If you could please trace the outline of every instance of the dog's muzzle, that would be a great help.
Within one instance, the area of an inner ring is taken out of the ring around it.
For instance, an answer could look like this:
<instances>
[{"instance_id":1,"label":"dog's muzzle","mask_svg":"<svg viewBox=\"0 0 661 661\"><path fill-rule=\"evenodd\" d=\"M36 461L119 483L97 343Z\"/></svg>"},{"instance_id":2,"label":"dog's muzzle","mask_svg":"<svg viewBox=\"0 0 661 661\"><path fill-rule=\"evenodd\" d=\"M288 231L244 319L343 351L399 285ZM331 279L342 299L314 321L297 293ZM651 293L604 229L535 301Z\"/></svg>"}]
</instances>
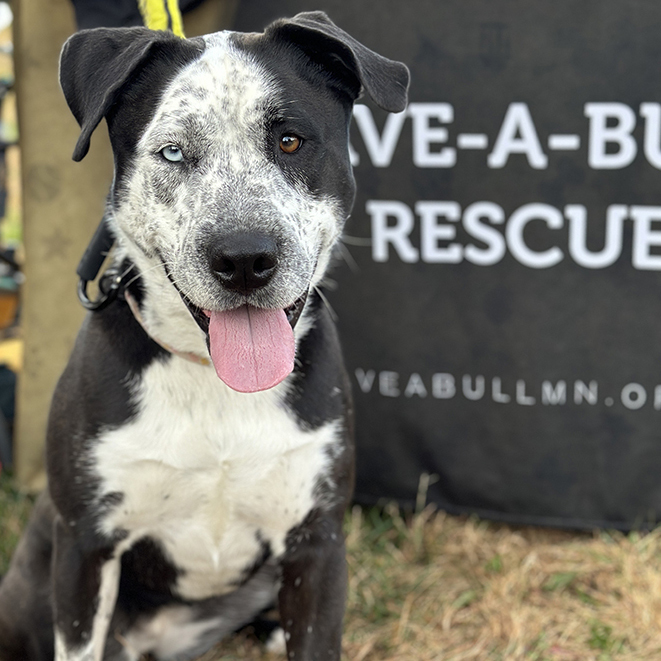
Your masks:
<instances>
[{"instance_id":1,"label":"dog's muzzle","mask_svg":"<svg viewBox=\"0 0 661 661\"><path fill-rule=\"evenodd\" d=\"M204 309L196 305L178 290L195 320L206 335L209 352L219 379L238 392L255 392L268 389L278 384L292 372L294 366L295 342L293 330L301 315L307 299L307 292L288 307L281 309L270 309L245 303L228 310ZM216 240L207 250L209 268L221 286L230 292L246 298L270 283L278 268L278 248L274 238L262 233L236 233Z\"/></svg>"}]
</instances>

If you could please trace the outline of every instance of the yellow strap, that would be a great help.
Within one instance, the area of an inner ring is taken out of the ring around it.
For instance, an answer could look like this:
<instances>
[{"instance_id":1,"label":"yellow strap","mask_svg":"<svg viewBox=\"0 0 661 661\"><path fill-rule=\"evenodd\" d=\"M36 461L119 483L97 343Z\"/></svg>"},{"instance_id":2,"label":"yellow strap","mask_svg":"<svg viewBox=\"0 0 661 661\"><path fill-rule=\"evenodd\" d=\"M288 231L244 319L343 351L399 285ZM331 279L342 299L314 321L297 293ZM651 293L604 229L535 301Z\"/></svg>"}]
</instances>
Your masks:
<instances>
[{"instance_id":1,"label":"yellow strap","mask_svg":"<svg viewBox=\"0 0 661 661\"><path fill-rule=\"evenodd\" d=\"M142 15L145 26L154 30L171 30L175 35L184 38L182 17L177 0L138 0L139 9Z\"/></svg>"}]
</instances>

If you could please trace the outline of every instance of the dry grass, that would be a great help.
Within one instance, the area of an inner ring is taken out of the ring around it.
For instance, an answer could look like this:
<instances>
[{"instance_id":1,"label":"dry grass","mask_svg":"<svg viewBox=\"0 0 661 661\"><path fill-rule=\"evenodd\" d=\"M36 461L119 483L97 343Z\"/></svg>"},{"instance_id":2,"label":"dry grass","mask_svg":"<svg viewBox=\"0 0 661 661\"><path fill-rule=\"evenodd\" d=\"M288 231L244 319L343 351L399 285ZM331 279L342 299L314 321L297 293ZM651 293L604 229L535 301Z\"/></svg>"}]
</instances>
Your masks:
<instances>
[{"instance_id":1,"label":"dry grass","mask_svg":"<svg viewBox=\"0 0 661 661\"><path fill-rule=\"evenodd\" d=\"M406 518L394 506L383 511L355 508L347 519L347 539L350 580L344 648L344 661L452 661L469 660L606 661L610 659L642 661L661 658L661 529L645 535L610 533L585 534L530 528L519 528L444 515L429 508ZM0 568L31 503L14 492L4 477L0 482ZM247 636L237 636L218 650L202 657L203 661L275 660Z\"/></svg>"},{"instance_id":2,"label":"dry grass","mask_svg":"<svg viewBox=\"0 0 661 661\"><path fill-rule=\"evenodd\" d=\"M0 477L0 577L6 572L11 554L17 544L22 530L29 516L34 499L21 493L15 488L12 480L5 474Z\"/></svg>"},{"instance_id":3,"label":"dry grass","mask_svg":"<svg viewBox=\"0 0 661 661\"><path fill-rule=\"evenodd\" d=\"M365 522L363 512L354 509L348 540L352 573L345 653L351 661L501 659L557 659L561 660L656 659L661 657L661 539L658 531L644 536L600 533L591 535L491 524L473 519L464 520L426 510L406 524L396 510L381 519L387 531Z\"/></svg>"}]
</instances>

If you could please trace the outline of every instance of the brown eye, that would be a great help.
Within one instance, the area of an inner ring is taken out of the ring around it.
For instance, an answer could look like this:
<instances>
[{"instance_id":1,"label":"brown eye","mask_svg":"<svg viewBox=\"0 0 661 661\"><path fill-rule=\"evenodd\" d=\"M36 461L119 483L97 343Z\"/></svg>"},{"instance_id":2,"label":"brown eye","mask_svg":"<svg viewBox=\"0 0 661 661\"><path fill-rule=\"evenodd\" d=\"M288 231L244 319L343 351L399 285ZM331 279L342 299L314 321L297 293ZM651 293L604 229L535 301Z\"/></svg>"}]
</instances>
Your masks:
<instances>
[{"instance_id":1,"label":"brown eye","mask_svg":"<svg viewBox=\"0 0 661 661\"><path fill-rule=\"evenodd\" d=\"M282 136L280 140L280 149L284 152L288 154L294 153L301 147L302 143L302 139L297 136L293 134L287 134Z\"/></svg>"}]
</instances>

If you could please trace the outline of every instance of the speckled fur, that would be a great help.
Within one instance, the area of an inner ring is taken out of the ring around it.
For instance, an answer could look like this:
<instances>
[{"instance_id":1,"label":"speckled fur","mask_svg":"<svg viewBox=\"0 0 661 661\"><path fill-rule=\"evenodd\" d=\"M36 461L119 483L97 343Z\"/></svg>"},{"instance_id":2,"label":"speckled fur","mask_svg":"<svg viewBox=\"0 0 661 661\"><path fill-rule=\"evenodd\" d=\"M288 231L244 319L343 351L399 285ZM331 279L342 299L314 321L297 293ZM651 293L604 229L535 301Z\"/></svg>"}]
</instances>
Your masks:
<instances>
[{"instance_id":1,"label":"speckled fur","mask_svg":"<svg viewBox=\"0 0 661 661\"><path fill-rule=\"evenodd\" d=\"M163 261L180 290L200 309L230 309L246 302L260 307L285 308L319 283L328 267L332 249L345 222L340 205L331 195L314 194L301 182L292 182L269 156L264 147L267 140L267 110L285 105L277 86L267 73L251 56L234 45L232 33L220 33L205 37L206 49L202 57L184 69L166 89L156 114L137 145L133 173L123 185L126 192L109 211L121 248L120 257L128 257L137 265L147 284L144 319L156 335L178 350L205 353L204 339L162 270ZM278 271L269 285L245 297L221 288L210 271L203 246L216 234L257 229L275 237L280 248ZM179 163L167 162L159 152L168 144L180 145L185 159ZM190 327L190 334L181 334L182 324ZM176 315L176 323L168 324L171 315Z\"/></svg>"},{"instance_id":2,"label":"speckled fur","mask_svg":"<svg viewBox=\"0 0 661 661\"><path fill-rule=\"evenodd\" d=\"M348 121L361 85L386 109L401 110L406 101L407 69L367 50L317 11L271 24L262 36L221 33L187 41L141 28L85 31L73 35L62 51L61 82L68 103L82 130L73 157L79 161L86 153L92 131L105 116L117 166L106 213L116 241L114 259L128 297L87 316L53 398L47 441L49 482L0 589L0 661L135 661L146 652L160 660L184 661L195 657L278 601L287 656L296 661L340 661L346 575L342 522L353 484L352 407L335 328L317 290L351 207L355 190L348 151ZM295 328L295 370L278 385L249 395L232 391L201 358L209 358L207 334L195 319L199 310L222 312L245 304L274 310L287 308L307 295L307 304ZM243 290L226 286L212 262L213 249L225 236L269 236L277 266L268 282ZM279 149L281 136L301 133L303 147L292 156ZM182 160L166 159L168 145L180 150Z\"/></svg>"}]
</instances>

